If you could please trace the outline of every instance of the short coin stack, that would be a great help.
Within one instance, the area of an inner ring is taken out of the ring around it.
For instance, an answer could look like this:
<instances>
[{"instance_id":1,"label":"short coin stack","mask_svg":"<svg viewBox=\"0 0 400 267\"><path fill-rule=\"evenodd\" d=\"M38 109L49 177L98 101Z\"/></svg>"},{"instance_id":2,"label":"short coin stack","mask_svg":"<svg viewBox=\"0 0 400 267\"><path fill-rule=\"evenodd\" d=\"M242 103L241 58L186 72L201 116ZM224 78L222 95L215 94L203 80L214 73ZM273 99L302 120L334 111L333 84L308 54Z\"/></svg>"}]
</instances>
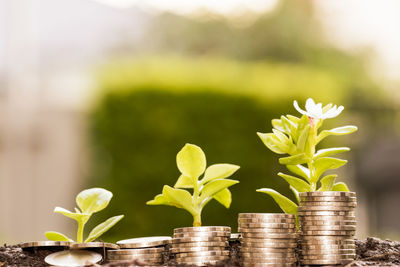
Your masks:
<instances>
[{"instance_id":1,"label":"short coin stack","mask_svg":"<svg viewBox=\"0 0 400 267\"><path fill-rule=\"evenodd\" d=\"M158 237L150 237L136 238L118 241L117 243L121 248L118 250L109 250L107 253L107 258L109 262L125 261L130 260L136 260L142 264L146 264L148 266L155 265L159 265L163 263L163 254L166 250L166 245L171 243L171 237L163 236Z\"/></svg>"},{"instance_id":2,"label":"short coin stack","mask_svg":"<svg viewBox=\"0 0 400 267\"><path fill-rule=\"evenodd\" d=\"M327 191L325 192L310 192L300 193L300 204L298 208L298 212L300 231L301 252L300 263L305 265L340 264L343 262L355 259L355 245L354 236L356 228L355 210L356 204L356 196L354 192L347 192Z\"/></svg>"},{"instance_id":3,"label":"short coin stack","mask_svg":"<svg viewBox=\"0 0 400 267\"><path fill-rule=\"evenodd\" d=\"M195 265L200 266L211 264L215 264L222 260L229 259L229 240L231 233L231 228L222 226L204 226L202 227L187 227L174 229L174 236L173 236L171 252L174 254L176 262L179 264Z\"/></svg>"},{"instance_id":4,"label":"short coin stack","mask_svg":"<svg viewBox=\"0 0 400 267\"><path fill-rule=\"evenodd\" d=\"M297 241L295 219L295 215L291 214L275 213L240 213L238 219L238 230L241 234L241 245L240 254L242 258L244 267L249 266L259 267L264 266L295 266L297 261L295 253L295 250L297 246Z\"/></svg>"}]
</instances>

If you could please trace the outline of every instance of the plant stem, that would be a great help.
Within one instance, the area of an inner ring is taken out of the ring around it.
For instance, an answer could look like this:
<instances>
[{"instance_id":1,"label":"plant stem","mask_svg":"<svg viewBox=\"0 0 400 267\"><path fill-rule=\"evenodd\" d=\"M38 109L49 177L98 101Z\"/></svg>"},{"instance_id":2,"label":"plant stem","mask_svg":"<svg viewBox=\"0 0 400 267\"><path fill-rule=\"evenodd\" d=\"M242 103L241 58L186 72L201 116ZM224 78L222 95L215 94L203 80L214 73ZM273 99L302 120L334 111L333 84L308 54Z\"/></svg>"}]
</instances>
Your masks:
<instances>
[{"instance_id":1,"label":"plant stem","mask_svg":"<svg viewBox=\"0 0 400 267\"><path fill-rule=\"evenodd\" d=\"M198 182L197 180L194 184L193 191L193 201L194 205L198 211L193 217L194 221L193 222L193 226L201 226L201 209L200 204L202 203L198 203L199 199L199 187Z\"/></svg>"},{"instance_id":2,"label":"plant stem","mask_svg":"<svg viewBox=\"0 0 400 267\"><path fill-rule=\"evenodd\" d=\"M82 243L83 241L84 224L84 222L82 221L78 221L78 226L77 237L77 241L78 243Z\"/></svg>"}]
</instances>

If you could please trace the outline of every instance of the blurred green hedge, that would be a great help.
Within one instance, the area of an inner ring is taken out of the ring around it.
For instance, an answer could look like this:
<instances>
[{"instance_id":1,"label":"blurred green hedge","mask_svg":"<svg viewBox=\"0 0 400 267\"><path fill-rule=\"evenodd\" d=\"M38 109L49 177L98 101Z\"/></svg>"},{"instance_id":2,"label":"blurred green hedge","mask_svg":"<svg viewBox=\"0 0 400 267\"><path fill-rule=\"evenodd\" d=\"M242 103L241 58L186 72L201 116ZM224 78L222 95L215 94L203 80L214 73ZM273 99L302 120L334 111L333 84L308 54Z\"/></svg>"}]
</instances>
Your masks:
<instances>
[{"instance_id":1,"label":"blurred green hedge","mask_svg":"<svg viewBox=\"0 0 400 267\"><path fill-rule=\"evenodd\" d=\"M360 103L369 103L369 97L379 98L379 94L375 87L361 76L345 75L329 70L314 69L306 66L271 63L241 63L211 59L181 59L173 58L153 59L125 62L116 62L103 69L100 76L100 91L89 118L91 131L92 167L90 185L107 188L115 194L109 207L97 217L99 221L113 215L126 214L125 218L103 238L112 241L136 236L157 235L171 235L173 228L191 225L192 219L189 213L172 207L162 206L146 206L145 202L161 192L163 184L174 185L179 174L175 159L176 154L185 143L189 142L200 146L206 152L208 164L229 163L240 165L241 169L233 177L241 183L232 187L233 201L230 211L213 200L203 211L203 225L230 225L235 231L238 212L277 212L280 208L266 195L254 191L260 187L271 187L291 196L286 184L275 174L281 170L276 156L265 147L256 135L257 131L267 132L271 129L270 120L283 114L297 114L292 106L293 99L303 100L310 96L319 101L349 104L356 97Z\"/></svg>"}]
</instances>

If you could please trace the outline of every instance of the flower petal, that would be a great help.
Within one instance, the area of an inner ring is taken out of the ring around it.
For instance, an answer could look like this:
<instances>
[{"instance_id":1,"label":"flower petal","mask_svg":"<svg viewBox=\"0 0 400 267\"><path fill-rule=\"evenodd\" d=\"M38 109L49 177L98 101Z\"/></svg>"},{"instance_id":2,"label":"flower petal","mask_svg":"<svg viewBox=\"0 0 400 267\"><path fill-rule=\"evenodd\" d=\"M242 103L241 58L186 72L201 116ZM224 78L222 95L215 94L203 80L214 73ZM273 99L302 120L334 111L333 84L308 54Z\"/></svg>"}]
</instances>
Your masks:
<instances>
[{"instance_id":1,"label":"flower petal","mask_svg":"<svg viewBox=\"0 0 400 267\"><path fill-rule=\"evenodd\" d=\"M312 112L315 108L316 105L313 99L312 98L308 98L306 102L306 103L305 107L307 112Z\"/></svg>"},{"instance_id":2,"label":"flower petal","mask_svg":"<svg viewBox=\"0 0 400 267\"><path fill-rule=\"evenodd\" d=\"M300 108L296 100L294 100L293 104L296 110L300 113L304 115L310 116L308 113Z\"/></svg>"},{"instance_id":3,"label":"flower petal","mask_svg":"<svg viewBox=\"0 0 400 267\"><path fill-rule=\"evenodd\" d=\"M343 106L339 106L339 108L336 107L336 104L334 107L329 110L329 111L324 114L323 115L324 119L331 118L333 118L337 116L342 112L344 108Z\"/></svg>"}]
</instances>

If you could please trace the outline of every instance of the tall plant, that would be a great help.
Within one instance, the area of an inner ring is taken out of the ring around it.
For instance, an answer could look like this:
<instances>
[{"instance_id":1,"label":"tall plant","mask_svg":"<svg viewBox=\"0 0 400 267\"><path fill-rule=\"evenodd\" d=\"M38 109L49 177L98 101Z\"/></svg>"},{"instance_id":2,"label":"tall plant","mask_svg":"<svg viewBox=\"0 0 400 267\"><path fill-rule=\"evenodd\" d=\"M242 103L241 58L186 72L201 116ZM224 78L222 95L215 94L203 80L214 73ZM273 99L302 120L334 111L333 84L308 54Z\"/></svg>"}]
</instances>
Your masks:
<instances>
[{"instance_id":1,"label":"tall plant","mask_svg":"<svg viewBox=\"0 0 400 267\"><path fill-rule=\"evenodd\" d=\"M168 205L187 210L193 217L193 226L202 226L201 215L204 206L214 199L227 208L229 208L232 200L231 193L229 187L240 182L234 180L226 179L238 170L240 166L229 164L215 164L206 168L206 156L200 147L192 144L187 144L178 152L176 160L178 168L181 174L173 188L167 185L163 186L162 194L157 195L153 200L147 202L148 205ZM188 191L183 189L192 189L193 195ZM199 179L202 174L203 178Z\"/></svg>"},{"instance_id":2,"label":"tall plant","mask_svg":"<svg viewBox=\"0 0 400 267\"><path fill-rule=\"evenodd\" d=\"M347 147L338 147L321 149L317 149L318 144L324 139L329 136L350 134L356 131L358 127L350 125L327 130L320 130L325 119L333 118L339 115L343 111L344 107L330 104L324 106L320 103L316 104L313 99L309 98L306 102L306 110L302 110L296 101L294 101L294 106L303 116L297 117L291 115L283 116L279 119L272 119L272 133L257 133L265 145L272 151L278 154L286 154L290 155L279 159L279 163L284 165L293 175L282 173L277 174L288 182L290 188L299 203L299 192L326 191L350 191L344 182L336 182L337 175L333 174L322 176L327 170L339 168L348 162L346 160L330 157L333 155L345 152L351 149ZM293 214L297 214L297 209L298 205L286 197L274 190L269 188L263 188L256 191L266 193L272 197L284 212Z\"/></svg>"}]
</instances>

